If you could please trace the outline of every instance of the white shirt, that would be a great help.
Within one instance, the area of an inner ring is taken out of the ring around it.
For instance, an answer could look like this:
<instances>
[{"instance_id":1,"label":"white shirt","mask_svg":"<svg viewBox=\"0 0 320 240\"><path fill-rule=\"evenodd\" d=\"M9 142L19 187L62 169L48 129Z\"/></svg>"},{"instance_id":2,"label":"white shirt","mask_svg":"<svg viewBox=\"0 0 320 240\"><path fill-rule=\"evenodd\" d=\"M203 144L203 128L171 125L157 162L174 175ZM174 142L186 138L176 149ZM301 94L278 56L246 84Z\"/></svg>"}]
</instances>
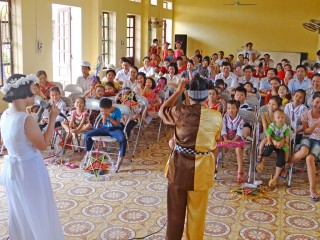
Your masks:
<instances>
[{"instance_id":1,"label":"white shirt","mask_svg":"<svg viewBox=\"0 0 320 240\"><path fill-rule=\"evenodd\" d=\"M286 104L285 107L284 111L289 117L291 121L291 127L294 129L298 129L296 128L302 125L301 118L301 114L308 108L303 104L302 104L298 106L294 109L293 108L293 102Z\"/></svg>"},{"instance_id":2,"label":"white shirt","mask_svg":"<svg viewBox=\"0 0 320 240\"><path fill-rule=\"evenodd\" d=\"M179 84L181 77L180 79L180 75L173 75L171 78L170 74L165 74L164 76L167 80L167 91L171 93L173 93L175 91L175 87L174 87L171 85L169 84Z\"/></svg>"},{"instance_id":3,"label":"white shirt","mask_svg":"<svg viewBox=\"0 0 320 240\"><path fill-rule=\"evenodd\" d=\"M138 72L142 72L146 74L146 77L154 75L154 68L150 66L146 69L144 68L146 67L143 67L139 68Z\"/></svg>"},{"instance_id":4,"label":"white shirt","mask_svg":"<svg viewBox=\"0 0 320 240\"><path fill-rule=\"evenodd\" d=\"M269 59L268 64L269 67L272 68L274 67L274 61L271 59ZM265 65L268 65L266 63L265 61Z\"/></svg>"},{"instance_id":5,"label":"white shirt","mask_svg":"<svg viewBox=\"0 0 320 240\"><path fill-rule=\"evenodd\" d=\"M237 115L235 119L232 120L228 114L226 113L224 117L223 118L223 125L221 133L221 137L223 135L228 135L228 129L234 131L236 131L236 136L238 136L242 137L242 131L244 123L242 118L238 115Z\"/></svg>"},{"instance_id":6,"label":"white shirt","mask_svg":"<svg viewBox=\"0 0 320 240\"><path fill-rule=\"evenodd\" d=\"M132 90L136 87L138 83L137 82L137 81L132 82L130 79L129 80L125 80L123 84L122 88L128 87Z\"/></svg>"},{"instance_id":7,"label":"white shirt","mask_svg":"<svg viewBox=\"0 0 320 240\"><path fill-rule=\"evenodd\" d=\"M56 106L60 111L63 115L66 115L66 104L61 98L56 104ZM42 119L48 119L49 117L49 109L45 109L42 115ZM56 122L61 122L65 119L62 116L58 115L56 119ZM52 100L51 99L48 101L51 105L52 104Z\"/></svg>"},{"instance_id":8,"label":"white shirt","mask_svg":"<svg viewBox=\"0 0 320 240\"><path fill-rule=\"evenodd\" d=\"M236 88L237 86L237 79L238 79L236 75L234 73L230 72L228 76L228 77L225 78L223 74L224 73L220 73L215 76L215 80L220 79L224 80L225 84L226 83L228 88Z\"/></svg>"},{"instance_id":9,"label":"white shirt","mask_svg":"<svg viewBox=\"0 0 320 240\"><path fill-rule=\"evenodd\" d=\"M252 83L254 88L259 89L259 80L257 78L251 77L252 78L248 81L251 82ZM247 81L246 82L244 75L242 78L241 76L238 80L238 84L245 84Z\"/></svg>"},{"instance_id":10,"label":"white shirt","mask_svg":"<svg viewBox=\"0 0 320 240\"><path fill-rule=\"evenodd\" d=\"M250 60L248 64L252 66L257 66L261 63L260 62L259 60L255 60L253 63L252 60L251 61Z\"/></svg>"},{"instance_id":11,"label":"white shirt","mask_svg":"<svg viewBox=\"0 0 320 240\"><path fill-rule=\"evenodd\" d=\"M76 84L82 86L84 90L85 91L89 89L90 89L91 85L91 84L93 81L95 77L94 75L90 74L89 75L86 79L83 75L78 77L77 80Z\"/></svg>"},{"instance_id":12,"label":"white shirt","mask_svg":"<svg viewBox=\"0 0 320 240\"><path fill-rule=\"evenodd\" d=\"M253 49L249 50L246 49L244 50L237 55L241 54L245 55L243 56L249 58L250 54L252 53L256 54L255 55L257 59L259 55L260 57L260 53L257 51Z\"/></svg>"},{"instance_id":13,"label":"white shirt","mask_svg":"<svg viewBox=\"0 0 320 240\"><path fill-rule=\"evenodd\" d=\"M130 72L129 70L126 74L125 71L126 70L122 69L118 71L115 78L118 82L120 81L124 82L128 80L130 80Z\"/></svg>"}]
</instances>

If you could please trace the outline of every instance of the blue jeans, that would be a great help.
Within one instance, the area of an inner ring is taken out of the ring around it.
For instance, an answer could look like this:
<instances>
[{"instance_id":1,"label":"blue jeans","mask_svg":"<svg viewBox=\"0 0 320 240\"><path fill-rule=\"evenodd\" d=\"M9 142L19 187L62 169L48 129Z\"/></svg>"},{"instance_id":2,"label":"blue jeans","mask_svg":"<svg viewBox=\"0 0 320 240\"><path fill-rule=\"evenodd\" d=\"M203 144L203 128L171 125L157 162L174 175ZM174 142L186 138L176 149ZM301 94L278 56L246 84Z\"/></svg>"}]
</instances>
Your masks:
<instances>
[{"instance_id":1,"label":"blue jeans","mask_svg":"<svg viewBox=\"0 0 320 240\"><path fill-rule=\"evenodd\" d=\"M120 150L120 157L124 157L126 152L127 142L126 138L121 127L108 127L102 126L100 127L92 130L87 133L85 137L86 149L86 151L91 151L93 144L92 136L110 136L114 138L119 142Z\"/></svg>"}]
</instances>

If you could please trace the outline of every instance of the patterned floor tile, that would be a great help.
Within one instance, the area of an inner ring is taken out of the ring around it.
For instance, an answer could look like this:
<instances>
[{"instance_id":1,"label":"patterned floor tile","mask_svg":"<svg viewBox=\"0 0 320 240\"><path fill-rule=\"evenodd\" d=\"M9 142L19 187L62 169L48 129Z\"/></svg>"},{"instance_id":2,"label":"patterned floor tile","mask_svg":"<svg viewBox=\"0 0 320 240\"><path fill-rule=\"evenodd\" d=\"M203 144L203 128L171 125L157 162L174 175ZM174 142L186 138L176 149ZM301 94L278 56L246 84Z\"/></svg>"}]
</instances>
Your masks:
<instances>
[{"instance_id":1,"label":"patterned floor tile","mask_svg":"<svg viewBox=\"0 0 320 240\"><path fill-rule=\"evenodd\" d=\"M148 149L141 145L137 149L133 162L126 160L119 173L106 175L97 177L83 172L79 169L69 169L62 165L49 165L48 170L51 178L53 190L66 240L80 240L84 239L97 240L126 240L130 238L146 236L155 232L159 232L144 239L151 240L161 240L165 238L167 215L166 209L167 181L164 175L163 170L170 153L167 142L172 135L171 131L156 144L150 145ZM236 183L237 166L234 153L230 152L224 155L224 164L219 170L217 179L209 194L204 240L242 240L268 240L272 239L287 240L309 240L320 239L319 227L320 221L319 211L320 203L310 202L307 176L306 173L294 175L291 188L287 187L287 181L279 181L276 189L266 192L262 197L251 199L245 199L240 195L235 195L232 190L242 186ZM6 240L8 233L8 216L6 195L4 187L0 185L0 236ZM258 174L258 179L267 183L274 170L274 166L271 161L266 166L266 171L262 174ZM75 163L83 158L83 154L68 154L67 158ZM0 172L4 164L0 158ZM49 149L45 154L49 155L53 153ZM247 163L244 171L248 169Z\"/></svg>"}]
</instances>

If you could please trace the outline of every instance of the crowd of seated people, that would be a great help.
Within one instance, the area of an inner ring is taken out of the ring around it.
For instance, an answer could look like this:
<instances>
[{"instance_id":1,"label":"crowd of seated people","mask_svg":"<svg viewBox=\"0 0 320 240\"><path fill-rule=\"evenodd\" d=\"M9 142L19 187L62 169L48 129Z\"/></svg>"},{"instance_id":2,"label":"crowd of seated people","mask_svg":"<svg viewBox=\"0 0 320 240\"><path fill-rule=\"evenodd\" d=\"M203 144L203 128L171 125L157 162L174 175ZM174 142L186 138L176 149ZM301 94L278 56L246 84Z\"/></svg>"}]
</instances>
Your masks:
<instances>
[{"instance_id":1,"label":"crowd of seated people","mask_svg":"<svg viewBox=\"0 0 320 240\"><path fill-rule=\"evenodd\" d=\"M319 196L315 187L315 166L320 157L320 104L320 72L319 61L312 66L307 64L303 65L292 66L289 59L284 59L279 63L274 62L269 54L261 55L253 46L252 42L246 43L246 49L238 54L236 61L232 61L234 56L231 54L226 58L223 51L202 57L200 50L195 51L195 55L189 58L184 55L181 42L176 42L174 50L169 48L170 44L165 42L162 53L158 48L150 48L150 55L143 57L143 66L133 66L125 56L120 59L118 68L107 68L101 82L95 76L90 74L90 62L84 62L81 66L82 74L76 82L83 87L85 92L84 99L76 99L77 110L72 113L73 119L81 115L82 110L79 108L87 98L99 99L116 96L114 102L121 104L129 104L124 96L134 96L131 100L140 96L146 98L148 103L148 108L145 116L136 111L131 123L131 130L136 124L137 118L143 118L144 124L148 124L153 119L158 117L157 112L162 104L175 90L182 79L192 80L197 75L207 80L210 84L209 95L206 106L216 111L220 111L224 117L224 130L221 141L239 141L240 139L252 141L253 126L243 121L238 114L238 110L256 112L258 111L249 104L248 98L257 98L260 103L260 107L266 105L266 111L258 116L262 123L260 130L264 137L261 142L259 152L257 169L258 173L264 171L264 163L272 151L276 151L279 157L276 165L276 174L271 178L269 184L273 188L277 183L278 178L286 175L285 165L305 159L307 163L308 176L310 184L310 195L312 200L319 201ZM117 109L110 109L109 103L104 103L104 116L108 116L106 125L118 129L120 122L118 114L111 114ZM45 71L39 72L40 83L39 96L45 99L52 98L50 89L51 85L46 80ZM96 117L102 113L98 111L89 113L88 120L78 120L78 128L87 130L91 128ZM236 148L238 168L237 182L243 182L243 148ZM288 134L296 134L297 152L292 156L288 156ZM283 117L286 113L291 121L290 126L282 128ZM187 103L188 97L185 93L176 103ZM125 146L122 145L122 158L125 154ZM63 125L66 129L74 127L74 125ZM280 156L285 156L285 162L279 160ZM45 124L45 118L42 118L41 127ZM117 166L119 170L121 162ZM114 115L115 119L109 117ZM300 122L296 120L301 117Z\"/></svg>"}]
</instances>

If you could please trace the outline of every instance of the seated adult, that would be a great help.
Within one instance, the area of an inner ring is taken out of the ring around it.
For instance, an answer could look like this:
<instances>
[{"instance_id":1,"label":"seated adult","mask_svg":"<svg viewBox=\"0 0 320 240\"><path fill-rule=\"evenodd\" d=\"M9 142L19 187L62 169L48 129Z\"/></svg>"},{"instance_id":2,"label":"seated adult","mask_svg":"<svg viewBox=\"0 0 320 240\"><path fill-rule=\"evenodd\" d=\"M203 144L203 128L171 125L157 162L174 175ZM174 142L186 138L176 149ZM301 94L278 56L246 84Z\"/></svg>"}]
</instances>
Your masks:
<instances>
[{"instance_id":1,"label":"seated adult","mask_svg":"<svg viewBox=\"0 0 320 240\"><path fill-rule=\"evenodd\" d=\"M137 83L137 80L138 68L134 66L131 66L130 69L130 78L129 80L125 80L123 84L122 88L130 88L132 90L136 87Z\"/></svg>"},{"instance_id":2,"label":"seated adult","mask_svg":"<svg viewBox=\"0 0 320 240\"><path fill-rule=\"evenodd\" d=\"M244 68L244 76L239 78L238 80L238 84L241 85L245 84L247 82L251 82L253 84L254 88L258 89L259 83L258 79L254 78L253 75L253 67L249 65L245 67Z\"/></svg>"},{"instance_id":3,"label":"seated adult","mask_svg":"<svg viewBox=\"0 0 320 240\"><path fill-rule=\"evenodd\" d=\"M251 52L253 53L250 53L249 58L250 62L249 60L249 65L251 65L253 67L258 66L260 63L259 59L257 59L255 53Z\"/></svg>"},{"instance_id":4,"label":"seated adult","mask_svg":"<svg viewBox=\"0 0 320 240\"><path fill-rule=\"evenodd\" d=\"M150 57L147 56L143 58L143 64L144 66L140 68L139 68L138 72L142 72L145 73L147 78L149 78L147 77L153 78L155 74L154 71L153 67L150 66Z\"/></svg>"},{"instance_id":5,"label":"seated adult","mask_svg":"<svg viewBox=\"0 0 320 240\"><path fill-rule=\"evenodd\" d=\"M278 91L281 84L281 80L277 77L272 77L270 81L270 88L269 93L268 91L264 98L264 103L267 104L268 104L271 97L274 96L279 96Z\"/></svg>"},{"instance_id":6,"label":"seated adult","mask_svg":"<svg viewBox=\"0 0 320 240\"><path fill-rule=\"evenodd\" d=\"M270 68L267 72L267 74L266 78L262 79L260 83L260 87L259 90L260 94L262 97L266 97L266 96L271 90L270 82L272 78L276 77L277 75L277 70L275 68Z\"/></svg>"},{"instance_id":7,"label":"seated adult","mask_svg":"<svg viewBox=\"0 0 320 240\"><path fill-rule=\"evenodd\" d=\"M46 72L43 70L41 70L37 72L36 76L38 77L39 81L39 89L40 89L39 93L37 93L41 98L50 99L50 88L56 85L48 81Z\"/></svg>"},{"instance_id":8,"label":"seated adult","mask_svg":"<svg viewBox=\"0 0 320 240\"><path fill-rule=\"evenodd\" d=\"M271 56L267 53L265 54L264 55L264 65L270 68L273 68L274 66L274 61L269 57Z\"/></svg>"},{"instance_id":9,"label":"seated adult","mask_svg":"<svg viewBox=\"0 0 320 240\"><path fill-rule=\"evenodd\" d=\"M235 63L234 67L236 68L237 67L242 67L244 64L244 55L243 54L239 54L238 57L238 61Z\"/></svg>"},{"instance_id":10,"label":"seated adult","mask_svg":"<svg viewBox=\"0 0 320 240\"><path fill-rule=\"evenodd\" d=\"M113 83L115 88L118 90L119 88L119 83L115 81L115 78L116 74L115 70L111 69L107 69L106 72L106 76L102 79L101 84L105 86L107 82L109 82Z\"/></svg>"},{"instance_id":11,"label":"seated adult","mask_svg":"<svg viewBox=\"0 0 320 240\"><path fill-rule=\"evenodd\" d=\"M90 62L86 61L84 61L81 63L81 67L82 75L77 78L76 84L82 87L83 87L84 91L89 90L91 88L91 84L95 78L95 76L91 74L90 75L91 66Z\"/></svg>"},{"instance_id":12,"label":"seated adult","mask_svg":"<svg viewBox=\"0 0 320 240\"><path fill-rule=\"evenodd\" d=\"M180 74L187 69L187 65L183 63L183 61L182 57L178 57L176 60L177 65L178 69L178 74Z\"/></svg>"},{"instance_id":13,"label":"seated adult","mask_svg":"<svg viewBox=\"0 0 320 240\"><path fill-rule=\"evenodd\" d=\"M188 80L192 80L197 73L195 69L194 68L194 62L192 60L188 60L187 67L188 68L181 73L181 78L187 78Z\"/></svg>"},{"instance_id":14,"label":"seated adult","mask_svg":"<svg viewBox=\"0 0 320 240\"><path fill-rule=\"evenodd\" d=\"M278 73L277 76L282 82L285 76L284 68L283 68L281 63L278 63L276 67Z\"/></svg>"},{"instance_id":15,"label":"seated adult","mask_svg":"<svg viewBox=\"0 0 320 240\"><path fill-rule=\"evenodd\" d=\"M306 67L302 65L298 65L296 68L296 74L292 80L288 83L288 87L291 93L295 93L296 90L300 89L304 89L304 90L308 89L312 87L311 81L306 76Z\"/></svg>"},{"instance_id":16,"label":"seated adult","mask_svg":"<svg viewBox=\"0 0 320 240\"><path fill-rule=\"evenodd\" d=\"M311 89L307 89L306 104L310 109L312 106L313 99L313 95L317 92L320 92L320 73L317 73L313 75L311 79L312 84L312 88Z\"/></svg>"},{"instance_id":17,"label":"seated adult","mask_svg":"<svg viewBox=\"0 0 320 240\"><path fill-rule=\"evenodd\" d=\"M170 63L168 71L169 71L169 73L164 75L164 76L167 80L168 91L172 94L178 86L181 78L179 74L176 73L178 72L177 65L174 63Z\"/></svg>"},{"instance_id":18,"label":"seated adult","mask_svg":"<svg viewBox=\"0 0 320 240\"><path fill-rule=\"evenodd\" d=\"M306 111L301 114L301 119L303 126L305 136L306 135L311 135L307 138L301 140L301 146L299 151L292 155L291 160L294 163L306 158L307 168L309 183L310 197L311 201L318 202L320 199L320 197L316 190L316 168L315 163L320 157L320 114L319 110L320 106L320 93L318 93L313 96L312 108L310 110Z\"/></svg>"},{"instance_id":19,"label":"seated adult","mask_svg":"<svg viewBox=\"0 0 320 240\"><path fill-rule=\"evenodd\" d=\"M232 72L231 71L231 67L230 63L226 62L225 61L222 65L221 73L220 73L215 76L215 80L218 79L223 79L226 84L227 84L227 88L233 88L237 87L237 79L238 79L236 75Z\"/></svg>"},{"instance_id":20,"label":"seated adult","mask_svg":"<svg viewBox=\"0 0 320 240\"><path fill-rule=\"evenodd\" d=\"M125 81L130 80L130 71L129 73L130 67L130 63L128 59L126 58L122 58L122 69L117 72L115 79L121 86Z\"/></svg>"},{"instance_id":21,"label":"seated adult","mask_svg":"<svg viewBox=\"0 0 320 240\"><path fill-rule=\"evenodd\" d=\"M197 68L197 73L198 73L200 77L207 78L208 78L210 74L209 71L208 67L210 62L210 58L207 56L205 56L202 61L201 65L202 66Z\"/></svg>"}]
</instances>

